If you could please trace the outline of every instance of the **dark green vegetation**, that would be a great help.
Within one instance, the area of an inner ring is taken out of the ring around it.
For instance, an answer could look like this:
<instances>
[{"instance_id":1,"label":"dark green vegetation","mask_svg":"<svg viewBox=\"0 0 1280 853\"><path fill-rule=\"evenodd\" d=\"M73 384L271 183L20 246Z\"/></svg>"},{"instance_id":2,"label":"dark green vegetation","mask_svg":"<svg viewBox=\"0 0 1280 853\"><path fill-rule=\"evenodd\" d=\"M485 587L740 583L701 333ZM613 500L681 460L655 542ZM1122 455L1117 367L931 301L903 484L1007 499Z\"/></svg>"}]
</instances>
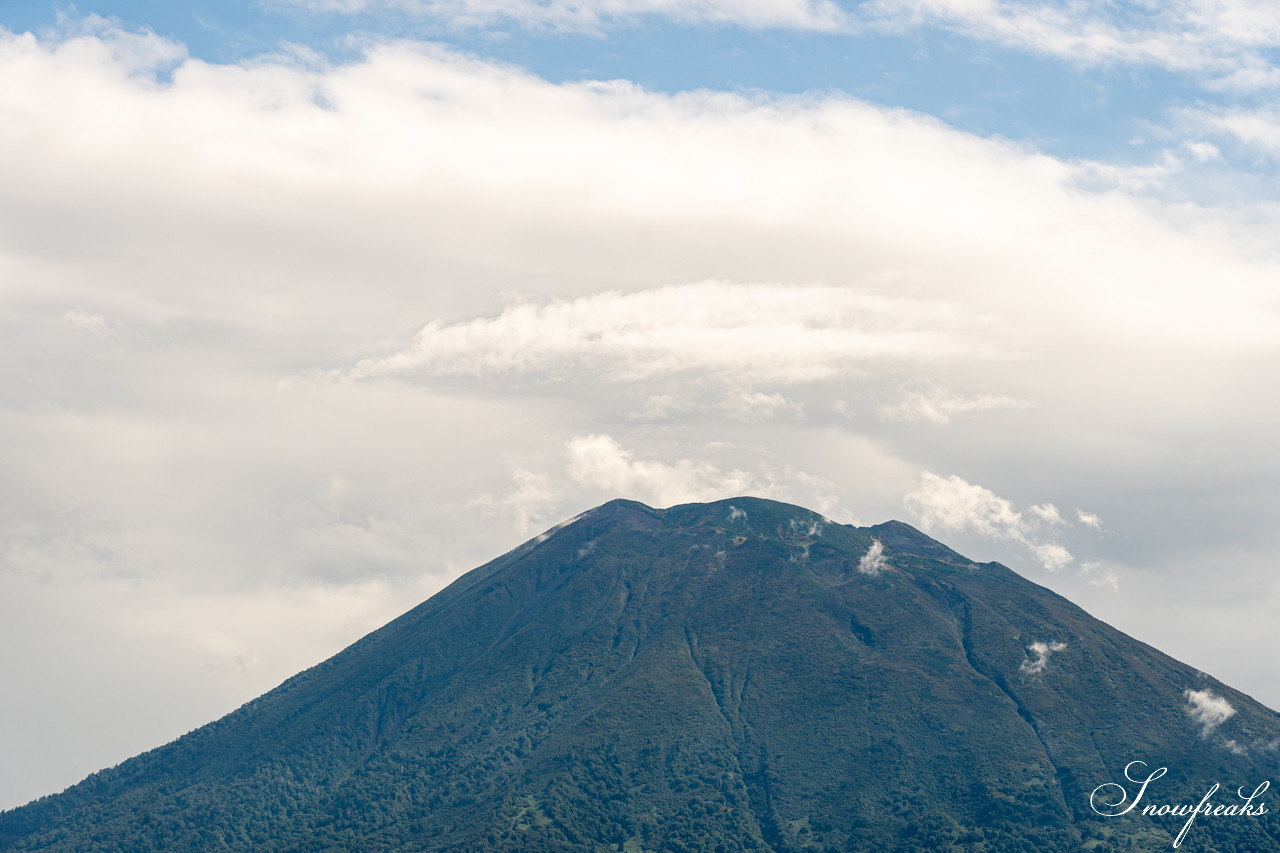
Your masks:
<instances>
[{"instance_id":1,"label":"dark green vegetation","mask_svg":"<svg viewBox=\"0 0 1280 853\"><path fill-rule=\"evenodd\" d=\"M794 506L745 498L662 510L617 500L462 577L435 597L339 654L211 725L0 818L0 850L138 851L592 851L967 851L1168 850L1184 819L1093 815L1088 795L1134 759L1170 769L1147 793L1150 803L1196 803L1213 782L1223 783L1222 804L1277 773L1280 718L1256 702L1089 617L1077 607L995 563L975 564L900 522L855 530ZM1255 853L1280 849L1280 816L1199 818L1180 850ZM1209 690L1236 711L1209 731L1190 714L1186 690ZM874 574L859 569L876 540L886 563ZM1061 644L1038 672L1034 643Z\"/></svg>"}]
</instances>

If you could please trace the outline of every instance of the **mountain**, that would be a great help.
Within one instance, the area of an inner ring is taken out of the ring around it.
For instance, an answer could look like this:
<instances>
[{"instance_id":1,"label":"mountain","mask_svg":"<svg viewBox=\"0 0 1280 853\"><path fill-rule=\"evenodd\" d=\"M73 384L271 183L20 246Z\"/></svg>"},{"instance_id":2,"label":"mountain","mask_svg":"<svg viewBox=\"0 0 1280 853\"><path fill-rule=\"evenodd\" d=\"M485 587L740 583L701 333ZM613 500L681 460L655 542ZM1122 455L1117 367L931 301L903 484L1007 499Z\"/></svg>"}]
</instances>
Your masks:
<instances>
[{"instance_id":1,"label":"mountain","mask_svg":"<svg viewBox=\"0 0 1280 853\"><path fill-rule=\"evenodd\" d=\"M208 726L26 806L0 814L0 851L405 851L797 853L801 851L1098 851L1170 849L1187 817L1141 814L1146 805L1198 803L1215 782L1223 786L1209 801L1233 810L1197 818L1178 849L1224 853L1280 850L1280 827L1270 814L1238 814L1246 796L1280 769L1280 717L1248 697L1094 619L1066 600L996 563L974 563L902 522L852 528L798 507L752 497L659 510L626 500L607 503L470 572L429 600L335 656ZM1100 814L1121 784L1133 798L1140 785L1124 779L1127 765L1132 779L1153 778L1138 809L1111 818ZM1264 790L1248 806L1267 808Z\"/></svg>"}]
</instances>

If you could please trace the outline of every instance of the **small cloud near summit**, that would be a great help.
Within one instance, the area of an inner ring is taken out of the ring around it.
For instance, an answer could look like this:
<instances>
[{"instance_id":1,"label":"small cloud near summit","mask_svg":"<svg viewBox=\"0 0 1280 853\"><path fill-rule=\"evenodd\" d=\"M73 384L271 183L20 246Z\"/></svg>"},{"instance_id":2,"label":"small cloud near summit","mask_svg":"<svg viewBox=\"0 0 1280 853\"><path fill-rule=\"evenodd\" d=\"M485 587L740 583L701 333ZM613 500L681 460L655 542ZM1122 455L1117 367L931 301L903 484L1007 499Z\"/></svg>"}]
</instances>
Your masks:
<instances>
[{"instance_id":1,"label":"small cloud near summit","mask_svg":"<svg viewBox=\"0 0 1280 853\"><path fill-rule=\"evenodd\" d=\"M1092 528L1100 530L1102 526L1102 521L1099 516L1081 509L1077 508L1076 513L1077 518L1080 523Z\"/></svg>"},{"instance_id":2,"label":"small cloud near summit","mask_svg":"<svg viewBox=\"0 0 1280 853\"><path fill-rule=\"evenodd\" d=\"M968 482L955 474L945 478L924 470L915 490L905 496L904 501L928 532L938 529L949 531L969 530L991 538L1014 541L1026 547L1043 567L1050 571L1058 571L1072 562L1075 557L1055 537L1062 516L1052 503L1032 505L1029 518L1020 513L1010 501L979 485Z\"/></svg>"},{"instance_id":3,"label":"small cloud near summit","mask_svg":"<svg viewBox=\"0 0 1280 853\"><path fill-rule=\"evenodd\" d=\"M1044 523L1054 525L1063 525L1064 521L1057 507L1051 503L1046 503L1034 505L1030 507L1031 512Z\"/></svg>"},{"instance_id":4,"label":"small cloud near summit","mask_svg":"<svg viewBox=\"0 0 1280 853\"><path fill-rule=\"evenodd\" d=\"M872 545L859 561L858 569L862 574L874 575L878 574L888 567L884 554L884 547L880 539L874 539Z\"/></svg>"}]
</instances>

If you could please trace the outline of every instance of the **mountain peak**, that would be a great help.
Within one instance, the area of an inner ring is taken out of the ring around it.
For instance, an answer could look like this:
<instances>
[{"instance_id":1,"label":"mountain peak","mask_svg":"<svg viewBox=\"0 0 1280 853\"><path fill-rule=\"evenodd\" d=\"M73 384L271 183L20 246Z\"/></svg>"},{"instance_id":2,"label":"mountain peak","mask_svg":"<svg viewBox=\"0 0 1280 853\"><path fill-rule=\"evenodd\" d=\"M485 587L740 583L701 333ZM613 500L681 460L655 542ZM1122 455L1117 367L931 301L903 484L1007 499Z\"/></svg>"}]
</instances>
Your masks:
<instances>
[{"instance_id":1,"label":"mountain peak","mask_svg":"<svg viewBox=\"0 0 1280 853\"><path fill-rule=\"evenodd\" d=\"M930 537L909 524L896 520L892 520L867 528L888 550L957 565L974 563L942 543Z\"/></svg>"},{"instance_id":2,"label":"mountain peak","mask_svg":"<svg viewBox=\"0 0 1280 853\"><path fill-rule=\"evenodd\" d=\"M1195 801L1216 781L1229 790L1276 776L1280 719L1247 697L1097 621L1058 596L1008 571L986 571L902 521L855 529L802 507L746 496L661 509L619 499L585 512L457 580L442 592L335 656L210 725L51 797L0 815L0 850L329 850L527 853L564 850L789 853L824 851L1156 849L1170 842L1184 821L1157 817L1103 818L1089 808L1089 791L1119 779L1131 760L1169 768L1159 802ZM1264 820L1221 820L1198 823L1191 836L1221 850L1280 850L1280 831Z\"/></svg>"},{"instance_id":3,"label":"mountain peak","mask_svg":"<svg viewBox=\"0 0 1280 853\"><path fill-rule=\"evenodd\" d=\"M569 538L578 539L583 535L599 535L605 530L674 530L697 531L722 538L731 545L740 545L749 539L765 539L791 543L804 543L827 539L847 557L863 555L878 541L886 553L940 562L952 566L975 566L974 562L908 524L895 520L864 528L838 523L817 512L798 505L752 496L740 496L711 502L680 504L661 510L633 500L615 499L582 513L542 534L534 541L543 542L576 526Z\"/></svg>"}]
</instances>

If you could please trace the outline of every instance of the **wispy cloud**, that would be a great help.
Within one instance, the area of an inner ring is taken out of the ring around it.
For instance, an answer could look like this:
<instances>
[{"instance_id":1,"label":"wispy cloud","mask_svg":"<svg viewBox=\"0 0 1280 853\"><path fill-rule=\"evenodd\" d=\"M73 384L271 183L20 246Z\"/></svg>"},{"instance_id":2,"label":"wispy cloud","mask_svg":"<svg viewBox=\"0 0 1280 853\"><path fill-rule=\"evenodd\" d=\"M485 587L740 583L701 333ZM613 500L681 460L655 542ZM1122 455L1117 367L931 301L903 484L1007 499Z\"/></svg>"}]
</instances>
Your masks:
<instances>
[{"instance_id":1,"label":"wispy cloud","mask_svg":"<svg viewBox=\"0 0 1280 853\"><path fill-rule=\"evenodd\" d=\"M1280 111L1269 105L1254 106L1236 105L1232 106L1186 108L1176 111L1177 121L1192 132L1200 132L1218 138L1224 138L1255 155L1259 154L1273 161L1280 159Z\"/></svg>"},{"instance_id":2,"label":"wispy cloud","mask_svg":"<svg viewBox=\"0 0 1280 853\"><path fill-rule=\"evenodd\" d=\"M1007 396L992 394L962 395L944 388L935 387L927 390L908 392L895 402L882 404L877 407L877 412L882 419L888 422L921 423L944 426L960 415L971 413L1028 407L1030 403Z\"/></svg>"},{"instance_id":3,"label":"wispy cloud","mask_svg":"<svg viewBox=\"0 0 1280 853\"><path fill-rule=\"evenodd\" d=\"M1119 577L1115 569L1100 560L1089 560L1082 563L1080 569L1081 575L1088 584L1095 586L1106 586L1116 591L1119 587Z\"/></svg>"},{"instance_id":4,"label":"wispy cloud","mask_svg":"<svg viewBox=\"0 0 1280 853\"><path fill-rule=\"evenodd\" d=\"M755 422L785 414L800 418L804 418L804 409L802 405L779 393L767 393L760 391L741 391L735 394L729 394L721 405L721 409L730 417L744 422Z\"/></svg>"},{"instance_id":5,"label":"wispy cloud","mask_svg":"<svg viewBox=\"0 0 1280 853\"><path fill-rule=\"evenodd\" d=\"M874 539L869 549L859 560L858 571L864 574L873 575L881 573L888 565L887 560L884 555L884 546L880 540Z\"/></svg>"},{"instance_id":6,"label":"wispy cloud","mask_svg":"<svg viewBox=\"0 0 1280 853\"><path fill-rule=\"evenodd\" d=\"M556 509L559 497L548 475L532 472L519 467L511 473L515 487L503 494L484 493L470 500L467 505L493 516L508 516L514 529L522 533L532 532L541 522L547 521L550 514Z\"/></svg>"},{"instance_id":7,"label":"wispy cloud","mask_svg":"<svg viewBox=\"0 0 1280 853\"><path fill-rule=\"evenodd\" d=\"M708 462L682 458L670 464L655 460L639 459L609 435L587 435L573 438L566 445L568 476L577 483L608 494L636 498L662 507L687 502L711 500L758 492L762 486L753 474L738 469L726 471Z\"/></svg>"},{"instance_id":8,"label":"wispy cloud","mask_svg":"<svg viewBox=\"0 0 1280 853\"><path fill-rule=\"evenodd\" d=\"M1039 519L1047 524L1054 525L1062 525L1064 521L1058 508L1052 503L1035 504L1030 507L1030 512Z\"/></svg>"},{"instance_id":9,"label":"wispy cloud","mask_svg":"<svg viewBox=\"0 0 1280 853\"><path fill-rule=\"evenodd\" d=\"M1069 565L1074 559L1070 551L1062 544L1047 542L1037 542L1029 545L1031 552L1042 566L1051 571L1057 571Z\"/></svg>"},{"instance_id":10,"label":"wispy cloud","mask_svg":"<svg viewBox=\"0 0 1280 853\"><path fill-rule=\"evenodd\" d=\"M1042 566L1051 571L1058 571L1071 563L1075 557L1055 538L1065 522L1056 506L1048 503L1032 505L1027 516L1017 510L1010 501L979 485L970 483L955 475L944 477L925 471L921 475L917 488L905 496L905 503L927 529L950 531L972 531L989 538L1013 541L1025 547Z\"/></svg>"},{"instance_id":11,"label":"wispy cloud","mask_svg":"<svg viewBox=\"0 0 1280 853\"><path fill-rule=\"evenodd\" d=\"M1097 530L1102 529L1102 519L1096 514L1077 508L1076 513L1077 520L1082 524Z\"/></svg>"}]
</instances>

